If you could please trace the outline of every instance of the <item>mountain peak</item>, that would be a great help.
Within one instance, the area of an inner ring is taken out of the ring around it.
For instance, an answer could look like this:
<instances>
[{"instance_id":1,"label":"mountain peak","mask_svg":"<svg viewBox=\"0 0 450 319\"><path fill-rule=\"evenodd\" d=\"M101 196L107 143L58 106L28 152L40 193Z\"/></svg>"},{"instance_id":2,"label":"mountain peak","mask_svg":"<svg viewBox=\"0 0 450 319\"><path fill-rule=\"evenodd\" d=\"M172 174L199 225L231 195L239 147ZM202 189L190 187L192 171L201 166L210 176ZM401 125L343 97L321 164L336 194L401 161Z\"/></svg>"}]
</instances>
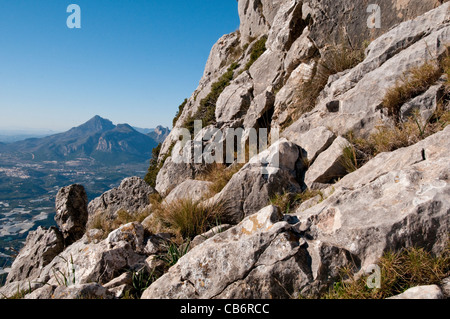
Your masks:
<instances>
[{"instance_id":1,"label":"mountain peak","mask_svg":"<svg viewBox=\"0 0 450 319\"><path fill-rule=\"evenodd\" d=\"M79 129L93 131L97 132L98 131L103 131L110 130L115 128L115 126L110 120L106 119L103 118L98 115L95 115L94 117L89 120L85 123L77 127L77 129Z\"/></svg>"},{"instance_id":2,"label":"mountain peak","mask_svg":"<svg viewBox=\"0 0 450 319\"><path fill-rule=\"evenodd\" d=\"M109 120L101 117L102 116L96 115L95 116L91 118L91 119L86 122L87 123L91 122L94 123L108 123L112 124L113 123Z\"/></svg>"},{"instance_id":3,"label":"mountain peak","mask_svg":"<svg viewBox=\"0 0 450 319\"><path fill-rule=\"evenodd\" d=\"M138 132L128 124L124 123L125 124L118 124L115 128L115 130L119 131Z\"/></svg>"}]
</instances>

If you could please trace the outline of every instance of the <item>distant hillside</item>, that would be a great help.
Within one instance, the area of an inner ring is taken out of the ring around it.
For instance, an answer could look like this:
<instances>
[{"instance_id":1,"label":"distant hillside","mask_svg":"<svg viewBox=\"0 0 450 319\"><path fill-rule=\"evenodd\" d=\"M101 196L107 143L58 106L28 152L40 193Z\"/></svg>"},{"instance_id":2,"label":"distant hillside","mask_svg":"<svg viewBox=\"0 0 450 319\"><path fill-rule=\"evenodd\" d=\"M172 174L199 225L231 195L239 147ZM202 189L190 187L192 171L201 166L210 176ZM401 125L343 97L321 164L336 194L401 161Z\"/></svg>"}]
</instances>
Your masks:
<instances>
[{"instance_id":1,"label":"distant hillside","mask_svg":"<svg viewBox=\"0 0 450 319\"><path fill-rule=\"evenodd\" d=\"M152 128L143 128L132 126L133 129L143 134L148 134L154 131L156 129Z\"/></svg>"},{"instance_id":2,"label":"distant hillside","mask_svg":"<svg viewBox=\"0 0 450 319\"><path fill-rule=\"evenodd\" d=\"M154 140L159 143L162 143L169 134L170 133L170 129L167 127L165 128L161 126L157 126L154 130L146 134L148 136Z\"/></svg>"},{"instance_id":3,"label":"distant hillside","mask_svg":"<svg viewBox=\"0 0 450 319\"><path fill-rule=\"evenodd\" d=\"M0 142L5 144L12 143L23 140L31 138L41 138L47 136L54 135L60 132L42 129L0 129Z\"/></svg>"},{"instance_id":4,"label":"distant hillside","mask_svg":"<svg viewBox=\"0 0 450 319\"><path fill-rule=\"evenodd\" d=\"M112 164L112 165L123 162L138 162L147 161L151 156L151 150L160 143L147 135L138 132L129 125L125 124L114 125L112 122L99 116L95 116L84 124L73 128L65 132L41 138L33 138L9 144L5 146L1 147L7 151L19 153L26 158L30 157L39 160L68 160L82 157L83 158L90 157L107 165Z\"/></svg>"}]
</instances>

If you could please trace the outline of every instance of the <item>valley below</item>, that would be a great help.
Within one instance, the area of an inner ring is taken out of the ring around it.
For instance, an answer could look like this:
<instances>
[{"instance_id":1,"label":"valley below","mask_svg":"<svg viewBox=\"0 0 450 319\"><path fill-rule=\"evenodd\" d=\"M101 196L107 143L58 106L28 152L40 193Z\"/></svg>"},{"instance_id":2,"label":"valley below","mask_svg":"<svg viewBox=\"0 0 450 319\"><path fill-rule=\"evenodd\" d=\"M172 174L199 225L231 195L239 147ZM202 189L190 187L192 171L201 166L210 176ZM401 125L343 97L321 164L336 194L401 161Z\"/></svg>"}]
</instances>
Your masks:
<instances>
[{"instance_id":1,"label":"valley below","mask_svg":"<svg viewBox=\"0 0 450 319\"><path fill-rule=\"evenodd\" d=\"M117 165L107 165L88 157L82 157L70 160L56 161L41 161L30 159L24 159L23 154L5 153L0 153L0 275L4 274L23 245L29 232L36 229L40 226L47 227L56 225L54 220L55 212L55 197L58 191L62 187L76 183L84 186L87 192L89 201L99 196L104 192L119 185L123 178L131 176L144 176L148 166L148 161L121 164Z\"/></svg>"}]
</instances>

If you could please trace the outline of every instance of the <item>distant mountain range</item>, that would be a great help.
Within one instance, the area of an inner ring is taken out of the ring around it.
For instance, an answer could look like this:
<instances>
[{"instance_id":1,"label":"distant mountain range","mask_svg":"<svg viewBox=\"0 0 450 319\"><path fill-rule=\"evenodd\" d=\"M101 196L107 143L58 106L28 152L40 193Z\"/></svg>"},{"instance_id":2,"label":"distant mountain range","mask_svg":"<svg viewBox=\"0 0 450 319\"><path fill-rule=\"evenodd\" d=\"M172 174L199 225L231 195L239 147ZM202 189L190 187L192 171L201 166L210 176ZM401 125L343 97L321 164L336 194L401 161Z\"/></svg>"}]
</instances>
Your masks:
<instances>
[{"instance_id":1,"label":"distant mountain range","mask_svg":"<svg viewBox=\"0 0 450 319\"><path fill-rule=\"evenodd\" d=\"M169 134L170 133L170 129L169 128L165 128L161 126L157 126L156 129L152 130L152 131L146 134L148 136L154 140L159 143L162 143Z\"/></svg>"},{"instance_id":2,"label":"distant mountain range","mask_svg":"<svg viewBox=\"0 0 450 319\"><path fill-rule=\"evenodd\" d=\"M91 158L106 165L115 165L120 163L149 161L152 149L158 145L168 134L171 130L159 126L147 134L140 133L128 124L121 124L115 125L110 121L99 116L95 116L84 124L64 132L40 138L32 138L8 144L0 144L0 150L3 152L13 152L25 158L29 159L53 161L54 160L68 160L80 158Z\"/></svg>"}]
</instances>

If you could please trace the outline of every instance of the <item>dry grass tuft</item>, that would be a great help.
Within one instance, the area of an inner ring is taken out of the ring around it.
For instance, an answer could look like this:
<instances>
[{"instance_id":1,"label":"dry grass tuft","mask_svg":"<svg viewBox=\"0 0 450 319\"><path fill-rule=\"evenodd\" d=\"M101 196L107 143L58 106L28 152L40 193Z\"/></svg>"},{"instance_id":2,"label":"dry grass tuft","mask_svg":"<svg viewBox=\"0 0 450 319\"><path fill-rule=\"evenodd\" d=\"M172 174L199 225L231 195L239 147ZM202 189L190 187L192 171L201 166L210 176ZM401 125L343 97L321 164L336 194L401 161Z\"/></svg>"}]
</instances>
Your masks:
<instances>
[{"instance_id":1,"label":"dry grass tuft","mask_svg":"<svg viewBox=\"0 0 450 319\"><path fill-rule=\"evenodd\" d=\"M139 213L131 214L127 211L123 209L121 209L116 213L117 217L112 219L111 216L104 214L97 214L88 220L87 230L94 229L99 229L103 231L102 239L104 239L113 231L117 229L121 226L136 221L141 223L151 212L147 210L144 210Z\"/></svg>"},{"instance_id":2,"label":"dry grass tuft","mask_svg":"<svg viewBox=\"0 0 450 319\"><path fill-rule=\"evenodd\" d=\"M293 103L295 109L291 116L286 122L282 124L281 129L284 129L294 122L304 114L313 110L316 105L317 99L327 83L330 76L352 68L364 60L364 47L356 49L354 49L345 44L341 44L329 48L321 59L318 60L310 80L300 83L299 84Z\"/></svg>"},{"instance_id":3,"label":"dry grass tuft","mask_svg":"<svg viewBox=\"0 0 450 319\"><path fill-rule=\"evenodd\" d=\"M381 270L381 288L369 289L366 284L369 276L363 276L358 279L354 279L353 273L348 269L343 269L341 273L341 280L335 283L333 287L327 293L320 297L324 299L384 299L401 293L410 288L421 285L426 285L439 284L442 280L450 275L450 244L447 245L442 255L436 256L422 248L407 248L397 252L388 252L383 255L378 264Z\"/></svg>"},{"instance_id":4,"label":"dry grass tuft","mask_svg":"<svg viewBox=\"0 0 450 319\"><path fill-rule=\"evenodd\" d=\"M282 213L287 214L294 210L302 203L308 200L317 196L321 196L320 197L322 201L324 198L323 193L319 190L313 190L307 189L301 193L291 193L287 192L283 193L277 193L270 198L270 204L279 207Z\"/></svg>"},{"instance_id":5,"label":"dry grass tuft","mask_svg":"<svg viewBox=\"0 0 450 319\"><path fill-rule=\"evenodd\" d=\"M159 230L163 229L175 235L179 240L186 239L191 239L200 234L204 233L217 224L224 210L223 205L220 204L208 205L201 202L192 201L191 199L180 199L167 204L163 202L158 207L154 207L154 223L153 227L157 227ZM156 232L153 228L152 232Z\"/></svg>"},{"instance_id":6,"label":"dry grass tuft","mask_svg":"<svg viewBox=\"0 0 450 319\"><path fill-rule=\"evenodd\" d=\"M382 152L390 152L400 148L410 146L444 129L450 122L450 111L441 104L429 121L424 124L418 112L414 114L404 122L397 123L393 125L381 125L377 127L375 132L370 135L367 139L360 138L356 138L352 131L345 136L351 145L343 150L343 158L341 162L349 174L361 167L371 159Z\"/></svg>"},{"instance_id":7,"label":"dry grass tuft","mask_svg":"<svg viewBox=\"0 0 450 319\"><path fill-rule=\"evenodd\" d=\"M230 181L234 174L238 172L245 164L234 164L230 166L226 166L225 164L214 163L207 166L203 173L198 176L197 179L212 182L210 189L212 195L219 193L226 185Z\"/></svg>"},{"instance_id":8,"label":"dry grass tuft","mask_svg":"<svg viewBox=\"0 0 450 319\"><path fill-rule=\"evenodd\" d=\"M425 92L430 86L436 82L443 73L441 68L436 62L427 62L421 66L413 68L403 75L396 85L388 90L381 105L388 110L388 114L394 117L398 122L399 118L400 107L409 100Z\"/></svg>"}]
</instances>

